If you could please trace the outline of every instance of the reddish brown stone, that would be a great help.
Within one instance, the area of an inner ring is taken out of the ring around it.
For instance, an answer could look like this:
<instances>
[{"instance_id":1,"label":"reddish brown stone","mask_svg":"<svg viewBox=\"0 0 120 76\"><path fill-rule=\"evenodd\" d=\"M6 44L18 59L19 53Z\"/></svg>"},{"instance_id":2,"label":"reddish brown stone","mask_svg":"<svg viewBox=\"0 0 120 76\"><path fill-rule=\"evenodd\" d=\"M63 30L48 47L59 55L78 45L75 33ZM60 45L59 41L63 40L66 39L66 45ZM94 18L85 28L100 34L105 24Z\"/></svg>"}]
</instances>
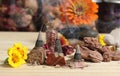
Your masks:
<instances>
[{"instance_id":1,"label":"reddish brown stone","mask_svg":"<svg viewBox=\"0 0 120 76\"><path fill-rule=\"evenodd\" d=\"M98 62L102 62L103 60L103 58L101 54L97 51L90 50L89 48L82 46L80 47L81 53L82 58L89 61Z\"/></svg>"},{"instance_id":2,"label":"reddish brown stone","mask_svg":"<svg viewBox=\"0 0 120 76\"><path fill-rule=\"evenodd\" d=\"M111 53L112 55L112 60L115 61L119 61L120 59L120 51L115 51Z\"/></svg>"},{"instance_id":3,"label":"reddish brown stone","mask_svg":"<svg viewBox=\"0 0 120 76\"><path fill-rule=\"evenodd\" d=\"M47 57L46 61L45 62L46 64L50 66L54 66L58 65L63 66L66 64L64 57L60 56L56 57L55 54L49 54Z\"/></svg>"},{"instance_id":4,"label":"reddish brown stone","mask_svg":"<svg viewBox=\"0 0 120 76\"><path fill-rule=\"evenodd\" d=\"M104 60L102 61L106 62L110 62L112 59L111 52L104 52L103 57Z\"/></svg>"}]
</instances>

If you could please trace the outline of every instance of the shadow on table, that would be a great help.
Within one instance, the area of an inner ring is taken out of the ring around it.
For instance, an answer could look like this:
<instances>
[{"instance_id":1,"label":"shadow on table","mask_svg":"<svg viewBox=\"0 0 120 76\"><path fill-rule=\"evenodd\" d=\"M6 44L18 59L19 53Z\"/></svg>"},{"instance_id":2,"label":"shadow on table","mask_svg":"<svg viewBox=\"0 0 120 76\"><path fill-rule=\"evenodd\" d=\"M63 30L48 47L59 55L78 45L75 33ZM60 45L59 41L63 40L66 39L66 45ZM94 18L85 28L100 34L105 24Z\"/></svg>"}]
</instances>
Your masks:
<instances>
[{"instance_id":1,"label":"shadow on table","mask_svg":"<svg viewBox=\"0 0 120 76\"><path fill-rule=\"evenodd\" d=\"M0 60L0 64L1 62L0 67L9 68L10 68L10 66L6 64L3 63L5 62Z\"/></svg>"}]
</instances>

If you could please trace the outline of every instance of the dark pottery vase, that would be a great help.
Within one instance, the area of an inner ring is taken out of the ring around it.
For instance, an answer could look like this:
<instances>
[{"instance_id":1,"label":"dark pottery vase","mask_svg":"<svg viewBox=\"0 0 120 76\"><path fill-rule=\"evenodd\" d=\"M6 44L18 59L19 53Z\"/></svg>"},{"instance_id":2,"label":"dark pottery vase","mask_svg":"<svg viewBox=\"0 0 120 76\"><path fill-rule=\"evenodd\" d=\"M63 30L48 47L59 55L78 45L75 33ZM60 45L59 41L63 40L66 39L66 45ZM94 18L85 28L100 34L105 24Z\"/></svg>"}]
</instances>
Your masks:
<instances>
[{"instance_id":1,"label":"dark pottery vase","mask_svg":"<svg viewBox=\"0 0 120 76\"><path fill-rule=\"evenodd\" d=\"M99 15L98 21L96 21L96 27L99 33L109 33L114 29L120 27L120 4L119 3L111 2L100 2L102 3L98 3L99 7L98 17Z\"/></svg>"},{"instance_id":2,"label":"dark pottery vase","mask_svg":"<svg viewBox=\"0 0 120 76\"><path fill-rule=\"evenodd\" d=\"M93 27L87 26L81 26L77 27L71 27L65 28L61 30L58 31L63 34L67 39L83 39L85 37L96 37L98 34L99 33L91 28Z\"/></svg>"}]
</instances>

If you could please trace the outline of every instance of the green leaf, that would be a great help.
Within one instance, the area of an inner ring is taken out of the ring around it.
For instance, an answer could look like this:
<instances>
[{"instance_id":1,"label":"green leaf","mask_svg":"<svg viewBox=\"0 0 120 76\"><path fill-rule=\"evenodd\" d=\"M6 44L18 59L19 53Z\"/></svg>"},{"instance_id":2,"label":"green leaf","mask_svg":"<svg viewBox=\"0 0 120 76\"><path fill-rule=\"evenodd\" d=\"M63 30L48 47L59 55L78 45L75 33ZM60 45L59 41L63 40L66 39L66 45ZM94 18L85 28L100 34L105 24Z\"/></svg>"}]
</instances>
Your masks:
<instances>
[{"instance_id":1,"label":"green leaf","mask_svg":"<svg viewBox=\"0 0 120 76\"><path fill-rule=\"evenodd\" d=\"M4 64L8 64L8 58L6 58L4 62Z\"/></svg>"}]
</instances>

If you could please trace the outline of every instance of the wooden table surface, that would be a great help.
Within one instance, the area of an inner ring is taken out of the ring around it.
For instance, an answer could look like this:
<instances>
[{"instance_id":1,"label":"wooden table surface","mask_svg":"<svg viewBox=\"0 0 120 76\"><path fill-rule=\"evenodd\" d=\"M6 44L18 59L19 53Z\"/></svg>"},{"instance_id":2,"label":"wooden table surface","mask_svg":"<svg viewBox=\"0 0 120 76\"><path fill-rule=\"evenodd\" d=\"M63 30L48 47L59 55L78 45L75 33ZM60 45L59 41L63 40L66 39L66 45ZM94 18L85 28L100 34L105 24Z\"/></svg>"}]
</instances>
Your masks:
<instances>
[{"instance_id":1,"label":"wooden table surface","mask_svg":"<svg viewBox=\"0 0 120 76\"><path fill-rule=\"evenodd\" d=\"M40 66L28 66L27 64L20 66L22 67L16 68L12 68L8 66L4 65L3 64L4 60L8 57L7 53L7 49L12 46L15 42L20 42L28 47L30 51L33 48L37 38L38 32L0 32L0 76L74 76L72 75L77 76L109 76L107 75L112 76L120 76L120 61L105 62L99 63L85 63L89 66L83 69L78 69L62 68L58 68L47 66L42 65ZM44 37L44 34L43 35Z\"/></svg>"}]
</instances>

